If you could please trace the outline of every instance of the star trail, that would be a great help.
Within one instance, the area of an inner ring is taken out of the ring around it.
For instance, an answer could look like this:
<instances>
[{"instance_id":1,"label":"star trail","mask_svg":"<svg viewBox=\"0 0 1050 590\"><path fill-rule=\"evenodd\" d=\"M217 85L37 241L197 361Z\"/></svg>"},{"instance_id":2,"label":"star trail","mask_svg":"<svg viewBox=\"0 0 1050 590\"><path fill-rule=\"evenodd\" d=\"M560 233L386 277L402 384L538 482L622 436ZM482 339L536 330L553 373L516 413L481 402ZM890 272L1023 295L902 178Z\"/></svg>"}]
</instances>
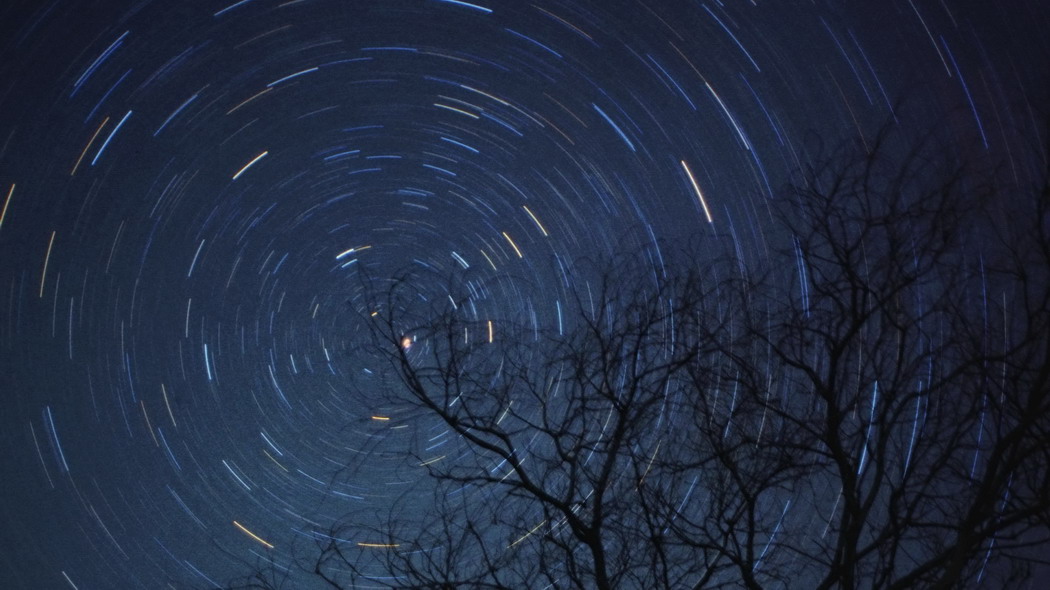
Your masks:
<instances>
[{"instance_id":1,"label":"star trail","mask_svg":"<svg viewBox=\"0 0 1050 590\"><path fill-rule=\"evenodd\" d=\"M852 139L867 145L883 123L919 137L935 119L978 158L1017 166L1023 130L1043 135L1032 113L1046 109L1050 8L1039 1L731 2L688 0L335 0L15 1L0 7L0 571L2 588L184 588L222 585L260 558L290 564L292 549L349 512L379 514L395 500L428 489L415 452L443 461L457 460L447 428L382 401L377 374L360 353L365 336L346 309L361 287L359 272L382 278L412 267L438 276L460 271L491 279L469 284L488 342L501 338L501 318L518 317L560 332L575 283L573 260L639 251L659 260L661 245L728 238L742 257L766 257L772 240L768 202L828 145ZM349 542L381 552L393 546L364 532ZM406 354L423 354L410 333L401 343ZM424 289L433 298L447 297L438 281Z\"/></svg>"}]
</instances>

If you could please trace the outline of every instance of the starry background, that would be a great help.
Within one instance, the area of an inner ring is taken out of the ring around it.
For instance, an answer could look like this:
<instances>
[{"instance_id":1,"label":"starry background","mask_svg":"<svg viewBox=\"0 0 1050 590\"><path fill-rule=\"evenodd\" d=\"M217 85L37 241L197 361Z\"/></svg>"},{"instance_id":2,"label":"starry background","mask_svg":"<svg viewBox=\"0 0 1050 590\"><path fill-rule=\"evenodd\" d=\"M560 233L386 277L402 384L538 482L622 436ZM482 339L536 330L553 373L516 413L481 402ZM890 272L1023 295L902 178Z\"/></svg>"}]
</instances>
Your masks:
<instances>
[{"instance_id":1,"label":"starry background","mask_svg":"<svg viewBox=\"0 0 1050 590\"><path fill-rule=\"evenodd\" d=\"M521 313L549 326L573 285L572 260L635 251L661 257L660 245L727 237L744 256L764 256L772 241L768 202L827 146L848 139L867 141L882 122L917 138L934 123L970 154L1032 172L1016 155L1040 132L1050 54L1050 7L1041 0L832 2L568 0L404 0L84 1L4 2L0 15L0 588L183 588L225 582L261 555L287 560L294 546L348 512L380 513L393 499L424 492L423 472L406 457L449 442L437 425L382 405L373 373L358 353L364 343L347 310L361 268L380 278L413 266L438 277L458 269L494 278L476 300L486 318Z\"/></svg>"}]
</instances>

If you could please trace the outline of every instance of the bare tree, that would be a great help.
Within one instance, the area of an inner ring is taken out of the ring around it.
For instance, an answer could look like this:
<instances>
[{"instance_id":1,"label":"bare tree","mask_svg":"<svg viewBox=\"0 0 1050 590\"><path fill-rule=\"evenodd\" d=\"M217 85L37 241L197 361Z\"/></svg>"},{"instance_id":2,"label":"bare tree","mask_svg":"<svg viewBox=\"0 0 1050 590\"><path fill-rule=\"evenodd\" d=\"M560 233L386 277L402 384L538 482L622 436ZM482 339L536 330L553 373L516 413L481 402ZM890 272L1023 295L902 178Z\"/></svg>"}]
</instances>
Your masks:
<instances>
[{"instance_id":1,"label":"bare tree","mask_svg":"<svg viewBox=\"0 0 1050 590\"><path fill-rule=\"evenodd\" d=\"M486 315L477 278L451 277L444 297L433 297L434 278L410 273L390 282L371 282L353 302L390 377L389 402L440 424L451 442L439 453L420 451L413 458L435 487L410 494L373 529L383 540L367 546L343 540L352 519L320 534L311 572L335 589L369 585L439 588L952 588L1019 583L1046 562L1050 517L1050 184L1022 187L998 172L941 155L928 140L903 153L891 128L865 146L840 151L787 190L769 210L779 225L769 241L784 245L765 258L741 259L726 245L669 256L664 266L639 258L578 265L574 292L559 319Z\"/></svg>"}]
</instances>

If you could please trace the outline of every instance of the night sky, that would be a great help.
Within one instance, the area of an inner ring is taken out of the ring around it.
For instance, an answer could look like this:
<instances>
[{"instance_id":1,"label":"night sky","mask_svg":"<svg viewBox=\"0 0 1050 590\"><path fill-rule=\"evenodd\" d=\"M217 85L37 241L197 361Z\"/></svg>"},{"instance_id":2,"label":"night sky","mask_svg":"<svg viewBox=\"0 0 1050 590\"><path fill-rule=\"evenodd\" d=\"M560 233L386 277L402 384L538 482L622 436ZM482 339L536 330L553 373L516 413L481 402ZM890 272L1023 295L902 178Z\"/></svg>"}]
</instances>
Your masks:
<instances>
[{"instance_id":1,"label":"night sky","mask_svg":"<svg viewBox=\"0 0 1050 590\"><path fill-rule=\"evenodd\" d=\"M479 300L490 317L518 314L553 323L573 286L572 261L727 237L744 256L764 256L773 240L768 202L802 169L839 141L869 141L882 123L918 138L934 124L971 156L1008 164L1035 133L1048 98L1050 6L1042 0L729 1L669 0L357 0L7 1L0 8L0 477L0 588L185 588L226 582L260 555L286 559L295 546L350 511L380 513L393 499L424 490L425 473L405 459L408 450L446 444L446 432L434 423L381 405L372 369L361 361L362 335L348 308L363 268L378 278L416 267L437 277L460 269L495 278Z\"/></svg>"}]
</instances>

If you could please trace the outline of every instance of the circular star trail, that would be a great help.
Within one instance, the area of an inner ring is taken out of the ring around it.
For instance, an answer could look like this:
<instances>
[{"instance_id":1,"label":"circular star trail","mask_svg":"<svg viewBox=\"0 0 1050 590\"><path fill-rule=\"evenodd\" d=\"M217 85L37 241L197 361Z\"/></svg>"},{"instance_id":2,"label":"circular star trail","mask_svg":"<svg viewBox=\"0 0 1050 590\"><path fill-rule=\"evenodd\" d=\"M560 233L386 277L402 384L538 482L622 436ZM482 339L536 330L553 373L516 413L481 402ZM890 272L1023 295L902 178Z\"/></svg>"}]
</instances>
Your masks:
<instances>
[{"instance_id":1,"label":"circular star trail","mask_svg":"<svg viewBox=\"0 0 1050 590\"><path fill-rule=\"evenodd\" d=\"M426 488L411 454L454 442L439 425L381 404L375 372L360 355L364 336L351 317L363 274L384 279L413 268L421 277L469 276L480 318L514 317L553 326L574 286L573 261L643 251L659 266L662 246L727 237L742 256L765 256L771 239L768 203L785 183L837 141L872 141L874 130L887 121L918 137L934 119L982 158L1008 160L1046 92L1048 9L1036 2L996 3L919 0L796 3L692 1L506 0L266 0L170 2L9 2L0 11L0 368L0 586L7 588L180 588L224 583L261 555L290 559L290 548L349 512L379 514L395 500ZM436 278L419 286L422 297L445 297L445 286ZM410 353L427 345L405 338Z\"/></svg>"}]
</instances>

